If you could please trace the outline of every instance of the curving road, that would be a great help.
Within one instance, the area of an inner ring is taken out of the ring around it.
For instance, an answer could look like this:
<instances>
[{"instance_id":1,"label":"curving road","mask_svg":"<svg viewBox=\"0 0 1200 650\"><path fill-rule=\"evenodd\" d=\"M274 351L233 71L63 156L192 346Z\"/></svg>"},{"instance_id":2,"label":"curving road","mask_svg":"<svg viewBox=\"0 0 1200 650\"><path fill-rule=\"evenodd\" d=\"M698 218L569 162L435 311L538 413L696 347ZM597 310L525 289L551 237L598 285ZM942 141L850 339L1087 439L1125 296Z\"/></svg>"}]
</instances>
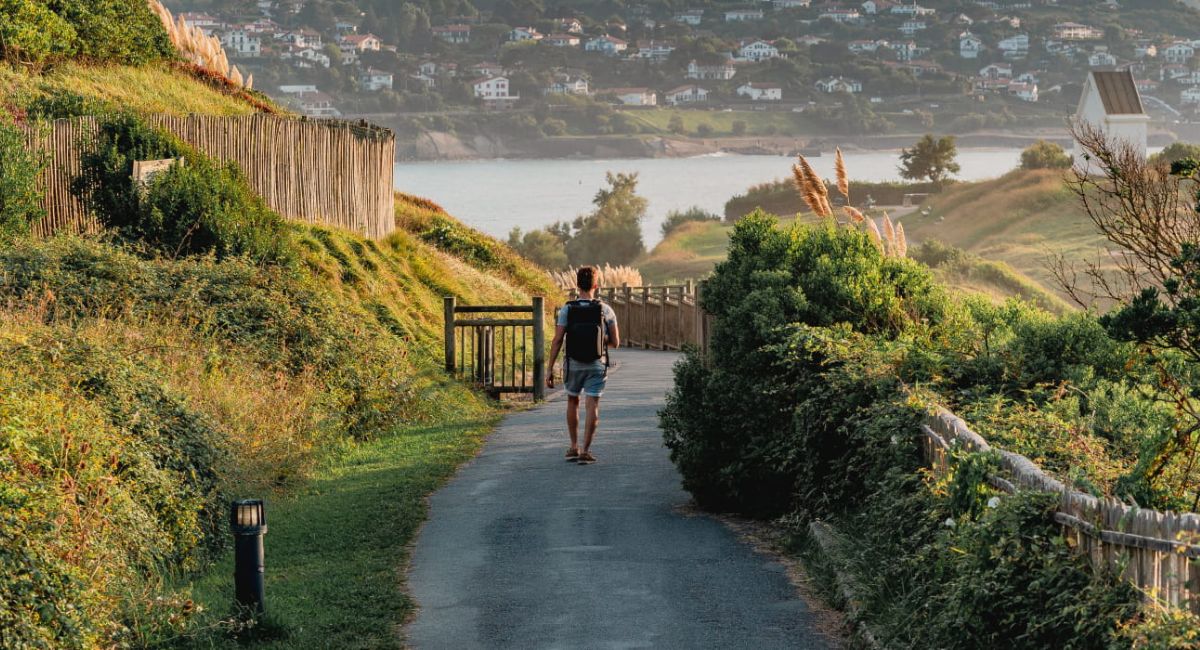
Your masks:
<instances>
[{"instance_id":1,"label":"curving road","mask_svg":"<svg viewBox=\"0 0 1200 650\"><path fill-rule=\"evenodd\" d=\"M679 511L689 500L662 444L655 416L672 381L671 370L676 354L622 350L613 355L620 368L614 370L602 403L601 426L593 450L600 462L582 467L561 459L566 447L562 398L508 417L492 436L481 455L431 498L431 515L415 545L409 587L421 610L407 631L409 644L421 649L518 648L829 648L837 644L816 630L812 613L790 584L782 566L756 553L716 520Z\"/></svg>"}]
</instances>

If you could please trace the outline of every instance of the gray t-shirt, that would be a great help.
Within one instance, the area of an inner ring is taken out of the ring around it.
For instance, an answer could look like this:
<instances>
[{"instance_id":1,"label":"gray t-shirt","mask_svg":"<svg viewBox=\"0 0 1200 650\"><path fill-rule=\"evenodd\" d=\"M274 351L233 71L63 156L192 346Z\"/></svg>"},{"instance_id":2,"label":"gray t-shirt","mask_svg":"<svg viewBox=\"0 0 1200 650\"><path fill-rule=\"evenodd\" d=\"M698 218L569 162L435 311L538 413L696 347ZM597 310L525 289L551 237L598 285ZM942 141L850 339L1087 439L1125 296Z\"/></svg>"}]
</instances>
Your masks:
<instances>
[{"instance_id":1,"label":"gray t-shirt","mask_svg":"<svg viewBox=\"0 0 1200 650\"><path fill-rule=\"evenodd\" d=\"M605 341L611 330L617 326L617 321L615 312L609 304L605 303L601 303L601 309L604 331ZM588 369L603 370L606 368L605 360L603 357L591 363L583 363L572 360L570 362L570 369L584 370ZM557 325L564 327L568 325L568 306L565 306L560 309L557 319ZM564 350L564 368L568 360Z\"/></svg>"}]
</instances>

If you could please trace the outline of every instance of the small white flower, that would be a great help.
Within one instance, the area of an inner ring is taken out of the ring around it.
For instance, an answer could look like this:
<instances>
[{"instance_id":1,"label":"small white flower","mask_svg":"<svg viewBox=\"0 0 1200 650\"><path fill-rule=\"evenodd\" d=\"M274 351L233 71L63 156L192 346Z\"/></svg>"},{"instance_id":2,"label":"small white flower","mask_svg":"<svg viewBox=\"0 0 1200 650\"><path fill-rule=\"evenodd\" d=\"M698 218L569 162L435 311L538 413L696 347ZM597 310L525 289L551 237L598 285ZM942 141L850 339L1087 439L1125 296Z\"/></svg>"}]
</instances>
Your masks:
<instances>
[{"instance_id":1,"label":"small white flower","mask_svg":"<svg viewBox=\"0 0 1200 650\"><path fill-rule=\"evenodd\" d=\"M997 496L993 496L988 500L987 505L990 508L997 508L1000 504L1000 498Z\"/></svg>"},{"instance_id":2,"label":"small white flower","mask_svg":"<svg viewBox=\"0 0 1200 650\"><path fill-rule=\"evenodd\" d=\"M945 526L949 528L954 528L956 527L956 523L955 519L951 518L947 518L944 523Z\"/></svg>"},{"instance_id":3,"label":"small white flower","mask_svg":"<svg viewBox=\"0 0 1200 650\"><path fill-rule=\"evenodd\" d=\"M890 436L890 441L893 446L895 446L899 444L899 438L895 435Z\"/></svg>"}]
</instances>

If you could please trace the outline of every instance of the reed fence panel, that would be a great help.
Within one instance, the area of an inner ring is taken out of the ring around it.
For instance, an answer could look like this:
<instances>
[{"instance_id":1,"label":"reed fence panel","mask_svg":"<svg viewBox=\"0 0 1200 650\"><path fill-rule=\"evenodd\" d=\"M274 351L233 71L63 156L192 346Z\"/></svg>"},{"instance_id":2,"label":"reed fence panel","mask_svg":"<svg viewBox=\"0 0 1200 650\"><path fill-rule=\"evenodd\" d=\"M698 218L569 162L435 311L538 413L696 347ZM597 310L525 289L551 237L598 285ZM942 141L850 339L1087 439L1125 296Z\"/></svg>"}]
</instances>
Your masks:
<instances>
[{"instance_id":1,"label":"reed fence panel","mask_svg":"<svg viewBox=\"0 0 1200 650\"><path fill-rule=\"evenodd\" d=\"M237 162L251 186L271 208L289 219L344 228L378 239L394 231L394 178L395 136L390 130L366 124L334 120L312 120L257 114L231 117L153 115L147 121L178 136L183 141L217 160ZM101 227L71 190L71 184L81 171L80 155L88 140L95 136L98 124L94 118L61 119L27 129L27 145L46 154L48 166L41 178L46 216L35 225L34 232L43 236L64 232L95 232Z\"/></svg>"},{"instance_id":2,"label":"reed fence panel","mask_svg":"<svg viewBox=\"0 0 1200 650\"><path fill-rule=\"evenodd\" d=\"M1062 500L1054 519L1063 526L1067 540L1090 558L1095 566L1121 570L1122 576L1140 588L1148 599L1176 608L1187 608L1200 614L1200 514L1164 512L1136 507L1111 498L1100 498L1081 492L1046 474L1028 458L1008 451L995 450L999 455L1003 475L988 477L992 485L1005 491L1030 490L1057 493ZM955 444L972 451L986 451L994 449L961 419L945 410L928 417L922 426L924 453L935 474L944 475L950 470L949 451Z\"/></svg>"}]
</instances>

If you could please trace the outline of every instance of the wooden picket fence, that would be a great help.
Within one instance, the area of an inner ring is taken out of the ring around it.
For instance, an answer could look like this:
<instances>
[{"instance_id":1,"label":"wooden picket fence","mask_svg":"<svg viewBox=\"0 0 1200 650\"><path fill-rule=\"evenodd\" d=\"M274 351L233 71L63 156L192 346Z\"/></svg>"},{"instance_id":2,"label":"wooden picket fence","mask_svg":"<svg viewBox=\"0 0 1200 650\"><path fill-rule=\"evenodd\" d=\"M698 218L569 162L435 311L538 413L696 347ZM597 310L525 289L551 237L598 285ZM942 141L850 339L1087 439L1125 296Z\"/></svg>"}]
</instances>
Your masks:
<instances>
[{"instance_id":1,"label":"wooden picket fence","mask_svg":"<svg viewBox=\"0 0 1200 650\"><path fill-rule=\"evenodd\" d=\"M394 178L395 136L390 130L372 125L335 120L298 119L261 114L228 117L155 115L147 118L150 123L164 129L217 160L237 162L253 188L271 208L290 219L345 228L378 239L394 231ZM27 128L27 146L47 153L48 165L42 177L44 216L34 227L35 233L44 236L62 232L93 232L100 226L71 190L71 183L80 173L80 154L87 141L96 135L97 125L95 118L61 119Z\"/></svg>"},{"instance_id":2,"label":"wooden picket fence","mask_svg":"<svg viewBox=\"0 0 1200 650\"><path fill-rule=\"evenodd\" d=\"M706 352L712 328L712 316L705 313L699 305L699 287L689 283L684 285L602 288L598 296L612 307L616 315L623 346L636 348L680 351L686 346L695 346Z\"/></svg>"},{"instance_id":3,"label":"wooden picket fence","mask_svg":"<svg viewBox=\"0 0 1200 650\"><path fill-rule=\"evenodd\" d=\"M945 410L928 417L922 426L924 452L935 474L945 475L949 470L948 452L955 446L978 452L993 450L999 454L1003 475L988 477L993 486L1006 492L1029 490L1057 493L1062 497L1055 520L1063 525L1066 538L1080 551L1089 555L1095 566L1121 570L1122 576L1140 588L1147 598L1166 606L1200 611L1200 514L1164 512L1134 507L1111 498L1099 498L1081 492L1044 473L1035 463L1021 455L993 448L961 419Z\"/></svg>"}]
</instances>

